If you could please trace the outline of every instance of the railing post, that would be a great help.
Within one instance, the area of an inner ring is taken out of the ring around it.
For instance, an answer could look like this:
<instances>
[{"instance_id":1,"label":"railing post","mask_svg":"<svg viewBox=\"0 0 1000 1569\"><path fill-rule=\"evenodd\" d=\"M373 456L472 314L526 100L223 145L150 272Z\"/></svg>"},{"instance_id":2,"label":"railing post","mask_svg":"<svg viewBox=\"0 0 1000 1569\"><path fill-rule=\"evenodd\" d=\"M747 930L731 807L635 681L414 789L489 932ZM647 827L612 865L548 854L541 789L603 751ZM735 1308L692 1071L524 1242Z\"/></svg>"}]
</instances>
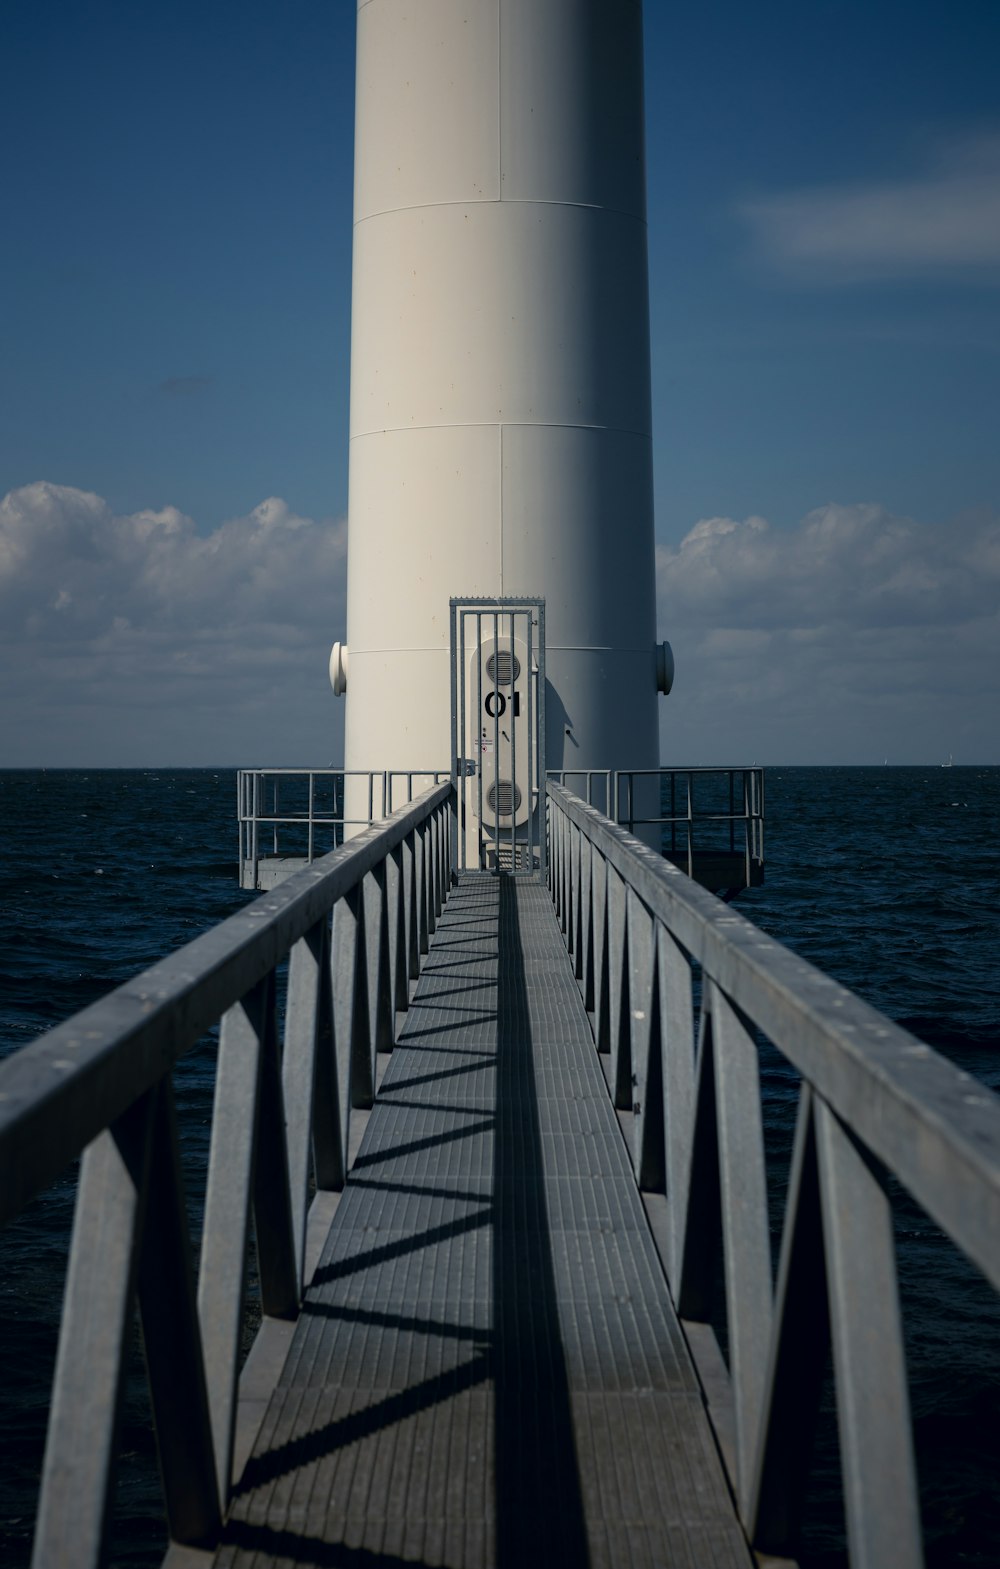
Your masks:
<instances>
[{"instance_id":1,"label":"railing post","mask_svg":"<svg viewBox=\"0 0 1000 1569\"><path fill-rule=\"evenodd\" d=\"M430 850L430 913L435 925L441 914L440 883L440 852L437 814L433 813L428 821L427 827Z\"/></svg>"},{"instance_id":2,"label":"railing post","mask_svg":"<svg viewBox=\"0 0 1000 1569\"><path fill-rule=\"evenodd\" d=\"M805 1082L800 1091L793 1148L789 1172L766 1377L753 1484L744 1522L751 1542L760 1551L782 1556L797 1551L803 1502L829 1348L829 1316L812 1092Z\"/></svg>"},{"instance_id":3,"label":"railing post","mask_svg":"<svg viewBox=\"0 0 1000 1569\"><path fill-rule=\"evenodd\" d=\"M735 852L735 825L734 818L735 810L734 787L734 772L731 768L728 772L729 816L729 845L730 853ZM746 776L745 771L742 776L743 782L743 794L744 828L746 825Z\"/></svg>"},{"instance_id":4,"label":"railing post","mask_svg":"<svg viewBox=\"0 0 1000 1569\"><path fill-rule=\"evenodd\" d=\"M154 1092L149 1093L89 1146L82 1159L43 1470L33 1558L38 1569L57 1563L96 1567L102 1560L114 1486L115 1464L114 1437L122 1382L125 1342L130 1328L138 1259L138 1241L145 1202Z\"/></svg>"},{"instance_id":5,"label":"railing post","mask_svg":"<svg viewBox=\"0 0 1000 1569\"><path fill-rule=\"evenodd\" d=\"M561 893L560 830L561 808L547 797L547 811L549 842L549 875L552 898L557 921L560 919Z\"/></svg>"},{"instance_id":6,"label":"railing post","mask_svg":"<svg viewBox=\"0 0 1000 1569\"><path fill-rule=\"evenodd\" d=\"M261 1062L266 1033L274 1027L274 977L272 972L224 1015L220 1038L198 1286L198 1310L203 1345L220 1501L225 1508L231 1483L239 1351L242 1328L246 1258Z\"/></svg>"},{"instance_id":7,"label":"railing post","mask_svg":"<svg viewBox=\"0 0 1000 1569\"><path fill-rule=\"evenodd\" d=\"M594 989L593 1003L595 1039L598 1051L603 1053L610 1050L609 950L608 943L607 901L608 866L604 855L595 847L592 858L593 954L592 966Z\"/></svg>"},{"instance_id":8,"label":"railing post","mask_svg":"<svg viewBox=\"0 0 1000 1569\"><path fill-rule=\"evenodd\" d=\"M630 1051L633 1099L632 1160L637 1183L641 1189L659 1191L665 1186L664 1151L664 1118L655 920L634 891L628 889L628 910L630 979Z\"/></svg>"},{"instance_id":9,"label":"railing post","mask_svg":"<svg viewBox=\"0 0 1000 1569\"><path fill-rule=\"evenodd\" d=\"M313 1076L312 1154L317 1191L338 1191L343 1188L347 1165L347 1140L345 1108L341 1094L341 1078L338 1053L344 1055L336 1036L333 991L333 963L331 933L331 916L327 915L321 920L322 938L320 948L319 991Z\"/></svg>"},{"instance_id":10,"label":"railing post","mask_svg":"<svg viewBox=\"0 0 1000 1569\"><path fill-rule=\"evenodd\" d=\"M574 976L579 982L582 977L582 882L581 869L582 847L582 832L573 824L571 828L570 905L570 924L568 948L573 961Z\"/></svg>"},{"instance_id":11,"label":"railing post","mask_svg":"<svg viewBox=\"0 0 1000 1569\"><path fill-rule=\"evenodd\" d=\"M393 1050L395 1021L391 1004L388 946L388 921L385 868L383 863L370 870L363 879L363 906L365 933L366 976L368 988L368 1013L371 1029L371 1050L373 1055Z\"/></svg>"},{"instance_id":12,"label":"railing post","mask_svg":"<svg viewBox=\"0 0 1000 1569\"><path fill-rule=\"evenodd\" d=\"M881 1175L836 1116L816 1097L816 1130L844 1495L852 1569L880 1569L889 1562L900 1569L917 1569L923 1562L919 1511L895 1262L895 1246L891 1208Z\"/></svg>"},{"instance_id":13,"label":"railing post","mask_svg":"<svg viewBox=\"0 0 1000 1569\"><path fill-rule=\"evenodd\" d=\"M369 982L366 955L363 889L356 884L337 904L334 915L333 936L334 1016L338 1045L343 1057L342 1080L347 1076L341 1099L345 1119L349 1119L351 1109L370 1109L374 1100L374 1067L371 1030L369 1024Z\"/></svg>"},{"instance_id":14,"label":"railing post","mask_svg":"<svg viewBox=\"0 0 1000 1569\"><path fill-rule=\"evenodd\" d=\"M581 894L581 988L585 1008L590 1012L594 1005L594 934L592 872L593 866L593 853L591 841L588 837L581 835L581 851L580 872Z\"/></svg>"},{"instance_id":15,"label":"railing post","mask_svg":"<svg viewBox=\"0 0 1000 1569\"><path fill-rule=\"evenodd\" d=\"M428 937L432 936L437 927L437 849L434 819L433 815L424 822L426 886L427 894Z\"/></svg>"},{"instance_id":16,"label":"railing post","mask_svg":"<svg viewBox=\"0 0 1000 1569\"><path fill-rule=\"evenodd\" d=\"M404 948L407 980L414 980L419 977L420 967L419 928L417 913L417 867L416 830L412 830L402 841L403 898L405 937Z\"/></svg>"},{"instance_id":17,"label":"railing post","mask_svg":"<svg viewBox=\"0 0 1000 1569\"><path fill-rule=\"evenodd\" d=\"M390 987L394 1014L408 1009L409 1003L407 979L406 946L406 924L404 902L404 885L402 859L403 852L401 846L388 853L385 868L388 917L388 943Z\"/></svg>"},{"instance_id":18,"label":"railing post","mask_svg":"<svg viewBox=\"0 0 1000 1569\"><path fill-rule=\"evenodd\" d=\"M453 877L457 877L461 862L459 842L459 836L462 830L462 819L465 797L465 777L457 772L457 758L453 766L453 793L450 805L449 830L450 850L449 884Z\"/></svg>"},{"instance_id":19,"label":"railing post","mask_svg":"<svg viewBox=\"0 0 1000 1569\"><path fill-rule=\"evenodd\" d=\"M608 863L607 870L607 908L609 959L609 1048L611 1056L612 1093L615 1109L628 1110L632 1109L629 1016L630 1011L627 900L626 885L617 870Z\"/></svg>"},{"instance_id":20,"label":"railing post","mask_svg":"<svg viewBox=\"0 0 1000 1569\"><path fill-rule=\"evenodd\" d=\"M772 1310L771 1264L757 1048L720 988L706 974L702 983L710 993L719 1145L721 1201L730 1368L735 1407L738 1484L741 1512L745 1516L750 1504L757 1435L763 1399Z\"/></svg>"},{"instance_id":21,"label":"railing post","mask_svg":"<svg viewBox=\"0 0 1000 1569\"><path fill-rule=\"evenodd\" d=\"M665 1164L669 1222L669 1277L675 1298L678 1294L681 1271L683 1234L687 1208L695 1098L694 1067L694 1031L691 968L685 955L666 926L658 925L657 936L661 1046L663 1069Z\"/></svg>"},{"instance_id":22,"label":"railing post","mask_svg":"<svg viewBox=\"0 0 1000 1569\"><path fill-rule=\"evenodd\" d=\"M256 1149L253 1164L253 1205L262 1313L267 1317L293 1319L298 1315L300 1296L290 1192L288 1154L273 979L270 1005L262 1043L256 1125Z\"/></svg>"},{"instance_id":23,"label":"railing post","mask_svg":"<svg viewBox=\"0 0 1000 1569\"><path fill-rule=\"evenodd\" d=\"M710 994L703 987L699 1023L699 1037L695 1064L687 1174L684 1186L684 1210L679 1219L678 1274L674 1289L679 1316L704 1323L710 1319L716 1263L721 1236L720 1170L712 1021Z\"/></svg>"},{"instance_id":24,"label":"railing post","mask_svg":"<svg viewBox=\"0 0 1000 1569\"><path fill-rule=\"evenodd\" d=\"M252 885L255 889L258 884L259 846L260 788L260 774L255 771L253 775L252 796L252 846L251 850L252 870Z\"/></svg>"},{"instance_id":25,"label":"railing post","mask_svg":"<svg viewBox=\"0 0 1000 1569\"><path fill-rule=\"evenodd\" d=\"M139 1268L138 1289L143 1341L170 1536L173 1541L191 1545L216 1543L222 1525L201 1339L198 1318L172 1081L167 1073L156 1092L148 1188Z\"/></svg>"},{"instance_id":26,"label":"railing post","mask_svg":"<svg viewBox=\"0 0 1000 1569\"><path fill-rule=\"evenodd\" d=\"M426 837L422 823L414 831L414 866L415 876L418 954L422 957L429 952L429 937L432 929L428 917L429 908L427 852Z\"/></svg>"},{"instance_id":27,"label":"railing post","mask_svg":"<svg viewBox=\"0 0 1000 1569\"><path fill-rule=\"evenodd\" d=\"M439 839L441 894L441 902L442 910L447 902L451 890L450 859L451 842L450 835L450 804L446 802L439 808Z\"/></svg>"},{"instance_id":28,"label":"railing post","mask_svg":"<svg viewBox=\"0 0 1000 1569\"><path fill-rule=\"evenodd\" d=\"M324 1018L324 977L329 995L328 964L328 924L325 917L294 945L290 956L282 1076L297 1281L301 1290L303 1284L310 1167L315 1124L314 1104L320 1052L332 1050L332 1018ZM327 1074L327 1092L336 1095L336 1076ZM334 1122L336 1144L340 1138L339 1117ZM329 1127L328 1116L322 1122Z\"/></svg>"}]
</instances>

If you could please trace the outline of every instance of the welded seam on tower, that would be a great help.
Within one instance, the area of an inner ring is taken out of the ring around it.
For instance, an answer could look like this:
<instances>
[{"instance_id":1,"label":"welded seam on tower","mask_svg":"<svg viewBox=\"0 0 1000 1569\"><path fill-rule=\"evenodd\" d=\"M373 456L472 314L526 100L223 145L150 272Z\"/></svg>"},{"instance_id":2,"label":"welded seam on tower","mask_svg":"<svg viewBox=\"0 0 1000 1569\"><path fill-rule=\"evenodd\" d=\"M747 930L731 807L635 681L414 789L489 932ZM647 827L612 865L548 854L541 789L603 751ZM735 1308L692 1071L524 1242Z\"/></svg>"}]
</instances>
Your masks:
<instances>
[{"instance_id":1,"label":"welded seam on tower","mask_svg":"<svg viewBox=\"0 0 1000 1569\"><path fill-rule=\"evenodd\" d=\"M425 424L383 425L352 433L349 440L354 441L370 436L405 431L414 431L448 429L486 429L505 426L527 429L545 429L591 430L632 436L651 441L651 431L591 422L562 422L556 421L504 419L503 421L493 420L471 421L444 421Z\"/></svg>"},{"instance_id":2,"label":"welded seam on tower","mask_svg":"<svg viewBox=\"0 0 1000 1569\"><path fill-rule=\"evenodd\" d=\"M604 204L552 198L504 196L496 198L472 197L456 200L429 201L398 205L376 210L354 219L354 229L372 220L397 213L453 207L490 206L498 204L569 208L605 213L614 216L632 219L648 230L648 218L629 209L621 209Z\"/></svg>"}]
</instances>

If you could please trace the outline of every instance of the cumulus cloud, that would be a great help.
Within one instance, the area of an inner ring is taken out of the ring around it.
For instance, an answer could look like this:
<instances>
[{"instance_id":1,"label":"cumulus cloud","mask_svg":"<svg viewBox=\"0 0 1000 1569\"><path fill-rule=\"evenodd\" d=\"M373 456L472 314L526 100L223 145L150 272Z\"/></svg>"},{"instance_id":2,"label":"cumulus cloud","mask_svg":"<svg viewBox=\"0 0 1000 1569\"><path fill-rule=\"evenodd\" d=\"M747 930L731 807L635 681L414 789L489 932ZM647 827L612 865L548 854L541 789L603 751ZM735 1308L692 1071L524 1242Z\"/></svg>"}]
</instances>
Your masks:
<instances>
[{"instance_id":1,"label":"cumulus cloud","mask_svg":"<svg viewBox=\"0 0 1000 1569\"><path fill-rule=\"evenodd\" d=\"M748 225L760 257L804 278L826 281L858 281L883 277L955 275L973 274L1000 284L1000 132L955 141L941 148L923 171L905 179L813 187L762 196L740 203L739 214Z\"/></svg>"},{"instance_id":2,"label":"cumulus cloud","mask_svg":"<svg viewBox=\"0 0 1000 1569\"><path fill-rule=\"evenodd\" d=\"M1000 519L962 518L943 529L894 515L879 505L830 505L812 511L792 530L775 529L763 517L702 519L675 547L658 547L657 564L660 624L674 644L679 676L663 715L672 757L681 743L696 750L688 760L721 761L738 739L742 760L863 761L891 751L896 761L932 760L940 752L1000 762L995 716L1000 710Z\"/></svg>"},{"instance_id":3,"label":"cumulus cloud","mask_svg":"<svg viewBox=\"0 0 1000 1569\"><path fill-rule=\"evenodd\" d=\"M325 672L329 645L344 629L346 522L299 517L278 497L205 533L173 506L118 516L100 496L73 488L38 482L9 493L0 503L0 644L7 673L1 712L9 762L219 762L283 758L327 761L335 714Z\"/></svg>"},{"instance_id":4,"label":"cumulus cloud","mask_svg":"<svg viewBox=\"0 0 1000 1569\"><path fill-rule=\"evenodd\" d=\"M326 671L330 644L345 628L346 523L298 516L278 497L206 531L174 507L118 515L96 494L39 482L0 500L0 728L6 766L41 764L330 763L343 708L330 693ZM1000 760L1000 519L972 516L935 528L876 505L827 505L785 530L760 517L702 519L676 545L657 548L660 629L674 644L678 670L674 693L661 706L664 761L696 762L924 760Z\"/></svg>"}]
</instances>

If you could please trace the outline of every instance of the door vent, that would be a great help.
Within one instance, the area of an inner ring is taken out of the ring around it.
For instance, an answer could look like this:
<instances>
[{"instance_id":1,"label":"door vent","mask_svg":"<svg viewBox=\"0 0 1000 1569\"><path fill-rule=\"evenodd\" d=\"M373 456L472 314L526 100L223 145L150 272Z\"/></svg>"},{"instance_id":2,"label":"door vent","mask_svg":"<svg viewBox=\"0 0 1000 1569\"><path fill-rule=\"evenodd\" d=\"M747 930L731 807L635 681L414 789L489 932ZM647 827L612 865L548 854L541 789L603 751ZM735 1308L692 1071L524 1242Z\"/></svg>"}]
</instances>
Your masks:
<instances>
[{"instance_id":1,"label":"door vent","mask_svg":"<svg viewBox=\"0 0 1000 1569\"><path fill-rule=\"evenodd\" d=\"M486 662L486 673L489 681L498 686L512 686L520 676L520 662L515 654L508 650L498 650L489 656Z\"/></svg>"},{"instance_id":2,"label":"door vent","mask_svg":"<svg viewBox=\"0 0 1000 1569\"><path fill-rule=\"evenodd\" d=\"M502 817L509 817L519 810L521 803L521 792L517 784L509 780L500 780L492 783L487 791L487 798L490 811Z\"/></svg>"}]
</instances>

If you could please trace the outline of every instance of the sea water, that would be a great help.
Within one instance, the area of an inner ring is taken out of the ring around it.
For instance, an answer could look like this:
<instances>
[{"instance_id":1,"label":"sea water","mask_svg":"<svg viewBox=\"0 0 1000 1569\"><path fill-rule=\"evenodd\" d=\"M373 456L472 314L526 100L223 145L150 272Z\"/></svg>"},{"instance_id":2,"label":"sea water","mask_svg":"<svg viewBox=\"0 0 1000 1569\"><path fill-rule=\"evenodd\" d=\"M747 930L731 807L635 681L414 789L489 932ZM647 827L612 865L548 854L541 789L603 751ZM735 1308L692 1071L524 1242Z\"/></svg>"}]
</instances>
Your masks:
<instances>
[{"instance_id":1,"label":"sea water","mask_svg":"<svg viewBox=\"0 0 1000 1569\"><path fill-rule=\"evenodd\" d=\"M1000 768L771 768L767 770L766 885L740 894L736 908L991 1086L1000 1089ZM0 772L4 852L0 869L0 1055L7 1054L238 908L249 896L237 888L234 774L225 770L91 771ZM901 1290L928 1561L932 1568L1000 1563L1000 1316L993 1294L904 1194L895 1195ZM0 1236L0 1562L27 1564L50 1391L74 1188L73 1170ZM137 1348L127 1378L113 1560L122 1565L158 1564L164 1545L155 1454ZM210 1124L214 1058L211 1037L179 1065L176 1077L182 1148L192 1222L197 1227ZM813 1494L815 1524L802 1562L823 1569L843 1561L834 1418L828 1389ZM787 1161L797 1093L796 1077L765 1052L762 1076L769 1159Z\"/></svg>"},{"instance_id":2,"label":"sea water","mask_svg":"<svg viewBox=\"0 0 1000 1569\"><path fill-rule=\"evenodd\" d=\"M235 779L232 770L76 771L0 772L0 813L4 846L0 864L0 1055L8 1054L229 915L253 896L238 889ZM0 1560L6 1569L28 1563L50 1395L76 1175L75 1165L0 1235ZM120 1434L121 1456L113 1535L113 1562L126 1566L159 1564L165 1545L156 1456L138 1347L133 1345ZM195 1227L206 1166L214 1074L213 1042L210 1038L179 1064L175 1078L182 1157Z\"/></svg>"},{"instance_id":3,"label":"sea water","mask_svg":"<svg viewBox=\"0 0 1000 1569\"><path fill-rule=\"evenodd\" d=\"M765 886L741 894L736 905L743 914L991 1087L1000 1090L1000 768L949 767L768 769ZM928 1569L1000 1564L1000 1303L978 1273L893 1183L900 1289ZM823 1569L844 1561L837 1481L837 1447L829 1375L813 1500L817 1519L803 1561ZM789 1075L764 1054L762 1080L768 1154L782 1153L792 1134L795 1089Z\"/></svg>"}]
</instances>

